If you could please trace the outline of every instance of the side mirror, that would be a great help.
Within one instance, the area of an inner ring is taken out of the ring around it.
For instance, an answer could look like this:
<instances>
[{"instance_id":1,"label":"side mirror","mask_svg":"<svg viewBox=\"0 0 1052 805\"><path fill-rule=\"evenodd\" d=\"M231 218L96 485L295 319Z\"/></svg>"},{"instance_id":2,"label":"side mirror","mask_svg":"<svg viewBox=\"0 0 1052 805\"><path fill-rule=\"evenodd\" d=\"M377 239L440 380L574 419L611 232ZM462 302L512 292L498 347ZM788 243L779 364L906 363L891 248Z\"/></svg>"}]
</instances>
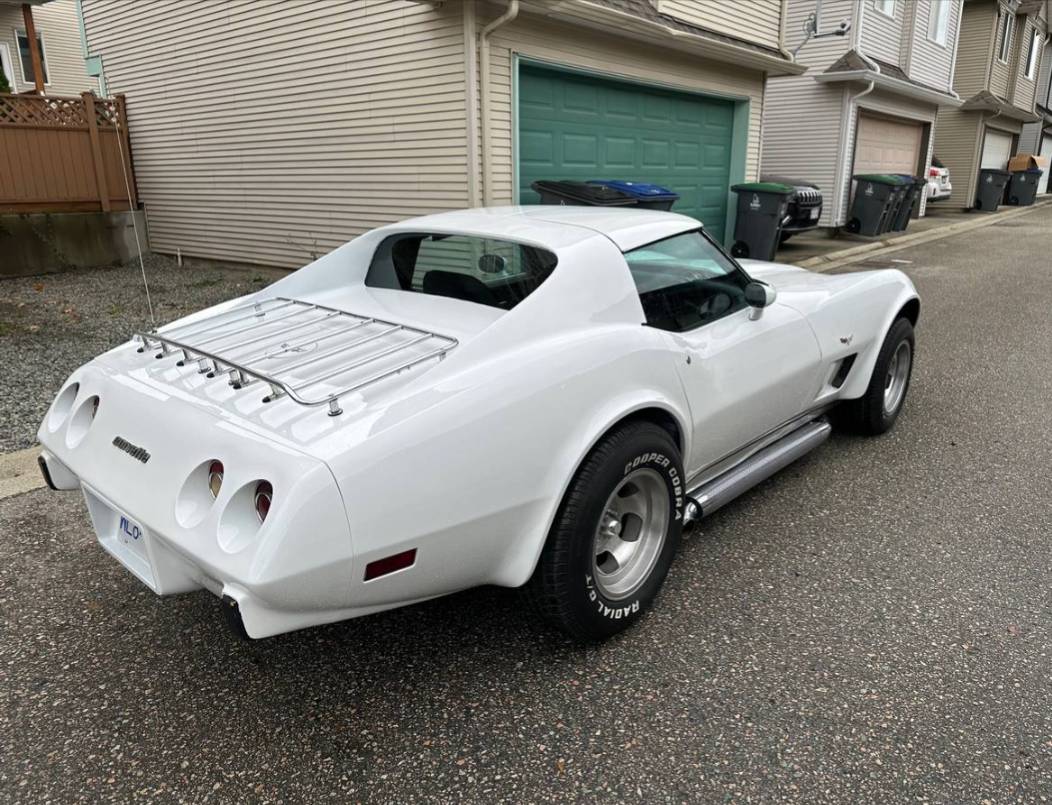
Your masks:
<instances>
[{"instance_id":1,"label":"side mirror","mask_svg":"<svg viewBox=\"0 0 1052 805\"><path fill-rule=\"evenodd\" d=\"M746 302L753 310L750 318L754 320L759 318L762 314L763 309L773 304L777 297L777 291L769 284L757 281L752 281L746 285L744 292L744 297Z\"/></svg>"}]
</instances>

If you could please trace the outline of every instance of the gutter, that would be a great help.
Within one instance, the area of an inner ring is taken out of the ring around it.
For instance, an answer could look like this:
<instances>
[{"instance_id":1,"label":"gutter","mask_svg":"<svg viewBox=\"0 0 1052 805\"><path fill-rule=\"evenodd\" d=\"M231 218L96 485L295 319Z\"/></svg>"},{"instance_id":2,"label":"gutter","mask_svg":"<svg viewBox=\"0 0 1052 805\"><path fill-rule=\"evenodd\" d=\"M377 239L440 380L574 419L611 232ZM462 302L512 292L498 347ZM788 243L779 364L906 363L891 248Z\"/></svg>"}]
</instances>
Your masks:
<instances>
[{"instance_id":1,"label":"gutter","mask_svg":"<svg viewBox=\"0 0 1052 805\"><path fill-rule=\"evenodd\" d=\"M785 44L787 29L788 5L789 0L781 0L781 9L779 25L778 51L789 61L795 63L795 58L794 54L786 49Z\"/></svg>"},{"instance_id":2,"label":"gutter","mask_svg":"<svg viewBox=\"0 0 1052 805\"><path fill-rule=\"evenodd\" d=\"M849 144L845 141L852 117L857 107L857 101L873 92L876 86L876 78L881 76L880 66L864 53L861 42L865 11L865 3L859 3L857 8L853 32L853 48L863 60L873 68L871 71L855 71L867 76L868 85L865 89L853 96L846 99L841 125L841 135L844 139L841 150L842 167L838 185L839 195L837 201L837 208L833 223L838 227L844 222L851 171L854 158L854 143L850 143L850 164L849 160ZM815 76L816 80L826 73Z\"/></svg>"},{"instance_id":3,"label":"gutter","mask_svg":"<svg viewBox=\"0 0 1052 805\"><path fill-rule=\"evenodd\" d=\"M481 172L481 162L479 148L479 103L477 34L476 27L476 8L474 2L465 3L463 14L463 34L465 54L466 126L466 154L468 207L473 208L481 205L479 181Z\"/></svg>"},{"instance_id":4,"label":"gutter","mask_svg":"<svg viewBox=\"0 0 1052 805\"><path fill-rule=\"evenodd\" d=\"M482 145L482 168L483 178L482 199L484 205L489 205L492 200L493 175L492 136L490 122L492 116L490 90L491 82L490 35L499 28L511 22L518 16L520 0L509 0L508 7L504 14L492 21L480 33L479 58L481 63L480 78Z\"/></svg>"},{"instance_id":5,"label":"gutter","mask_svg":"<svg viewBox=\"0 0 1052 805\"><path fill-rule=\"evenodd\" d=\"M954 108L959 107L963 102L956 93L924 88L910 82L899 79L871 70L854 70L829 73L821 73L815 76L816 81L822 83L832 83L844 81L871 81L881 88L885 88L905 96L942 106Z\"/></svg>"},{"instance_id":6,"label":"gutter","mask_svg":"<svg viewBox=\"0 0 1052 805\"><path fill-rule=\"evenodd\" d=\"M75 0L75 10L78 24L82 54L85 64L85 71L88 76L97 79L101 96L106 97L108 93L102 60L102 56L92 55L90 53L84 20L82 0Z\"/></svg>"}]
</instances>

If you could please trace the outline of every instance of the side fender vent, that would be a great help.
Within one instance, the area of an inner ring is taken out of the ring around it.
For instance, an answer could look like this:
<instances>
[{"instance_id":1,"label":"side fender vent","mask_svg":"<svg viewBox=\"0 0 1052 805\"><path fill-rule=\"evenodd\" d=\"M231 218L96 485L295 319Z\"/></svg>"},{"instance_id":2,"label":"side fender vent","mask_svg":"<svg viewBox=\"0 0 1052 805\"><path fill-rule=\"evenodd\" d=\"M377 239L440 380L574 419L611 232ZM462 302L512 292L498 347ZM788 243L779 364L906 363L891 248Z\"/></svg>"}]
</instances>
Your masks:
<instances>
[{"instance_id":1,"label":"side fender vent","mask_svg":"<svg viewBox=\"0 0 1052 805\"><path fill-rule=\"evenodd\" d=\"M857 353L848 356L841 360L840 364L835 374L830 382L832 387L837 389L843 386L857 357Z\"/></svg>"}]
</instances>

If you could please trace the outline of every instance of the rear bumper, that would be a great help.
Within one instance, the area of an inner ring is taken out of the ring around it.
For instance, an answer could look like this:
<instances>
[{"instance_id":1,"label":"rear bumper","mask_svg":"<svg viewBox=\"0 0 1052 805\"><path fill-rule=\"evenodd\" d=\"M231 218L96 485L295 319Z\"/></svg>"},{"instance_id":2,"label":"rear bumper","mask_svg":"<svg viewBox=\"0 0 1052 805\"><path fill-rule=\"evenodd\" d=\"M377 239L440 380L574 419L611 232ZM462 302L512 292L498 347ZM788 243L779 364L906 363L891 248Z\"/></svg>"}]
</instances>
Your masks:
<instances>
[{"instance_id":1,"label":"rear bumper","mask_svg":"<svg viewBox=\"0 0 1052 805\"><path fill-rule=\"evenodd\" d=\"M950 198L952 194L952 185L948 184L942 186L938 186L931 184L928 185L928 201L940 201Z\"/></svg>"},{"instance_id":2,"label":"rear bumper","mask_svg":"<svg viewBox=\"0 0 1052 805\"><path fill-rule=\"evenodd\" d=\"M44 478L54 490L82 490L98 541L103 549L160 596L202 589L236 600L248 635L262 637L359 614L353 604L354 555L342 496L326 463L182 401L114 378L90 365L74 376L79 385L74 411L93 395L100 399L94 418L74 433L71 416L49 415L37 434L43 446L40 462ZM274 488L274 503L263 523L254 512L253 493L261 478ZM207 466L216 459L227 468L217 497L208 493ZM116 442L142 447L140 454L131 454Z\"/></svg>"}]
</instances>

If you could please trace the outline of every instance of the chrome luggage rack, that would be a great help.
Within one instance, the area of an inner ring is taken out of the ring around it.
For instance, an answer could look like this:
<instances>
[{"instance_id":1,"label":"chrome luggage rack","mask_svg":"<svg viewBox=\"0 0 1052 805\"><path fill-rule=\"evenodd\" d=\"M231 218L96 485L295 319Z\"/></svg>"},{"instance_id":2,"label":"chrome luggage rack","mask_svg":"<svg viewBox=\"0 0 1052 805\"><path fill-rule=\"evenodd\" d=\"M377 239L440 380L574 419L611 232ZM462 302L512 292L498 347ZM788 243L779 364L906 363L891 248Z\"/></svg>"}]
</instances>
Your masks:
<instances>
[{"instance_id":1,"label":"chrome luggage rack","mask_svg":"<svg viewBox=\"0 0 1052 805\"><path fill-rule=\"evenodd\" d=\"M330 417L343 413L338 399L431 360L440 360L459 343L457 339L407 325L350 313L326 306L283 297L274 297L233 308L218 315L161 332L137 332L134 338L140 342L139 353L157 349L156 359L180 353L179 367L197 362L199 373L214 377L227 372L230 385L238 389L258 381L270 387L264 403L286 396L304 406L328 405Z\"/></svg>"}]
</instances>

